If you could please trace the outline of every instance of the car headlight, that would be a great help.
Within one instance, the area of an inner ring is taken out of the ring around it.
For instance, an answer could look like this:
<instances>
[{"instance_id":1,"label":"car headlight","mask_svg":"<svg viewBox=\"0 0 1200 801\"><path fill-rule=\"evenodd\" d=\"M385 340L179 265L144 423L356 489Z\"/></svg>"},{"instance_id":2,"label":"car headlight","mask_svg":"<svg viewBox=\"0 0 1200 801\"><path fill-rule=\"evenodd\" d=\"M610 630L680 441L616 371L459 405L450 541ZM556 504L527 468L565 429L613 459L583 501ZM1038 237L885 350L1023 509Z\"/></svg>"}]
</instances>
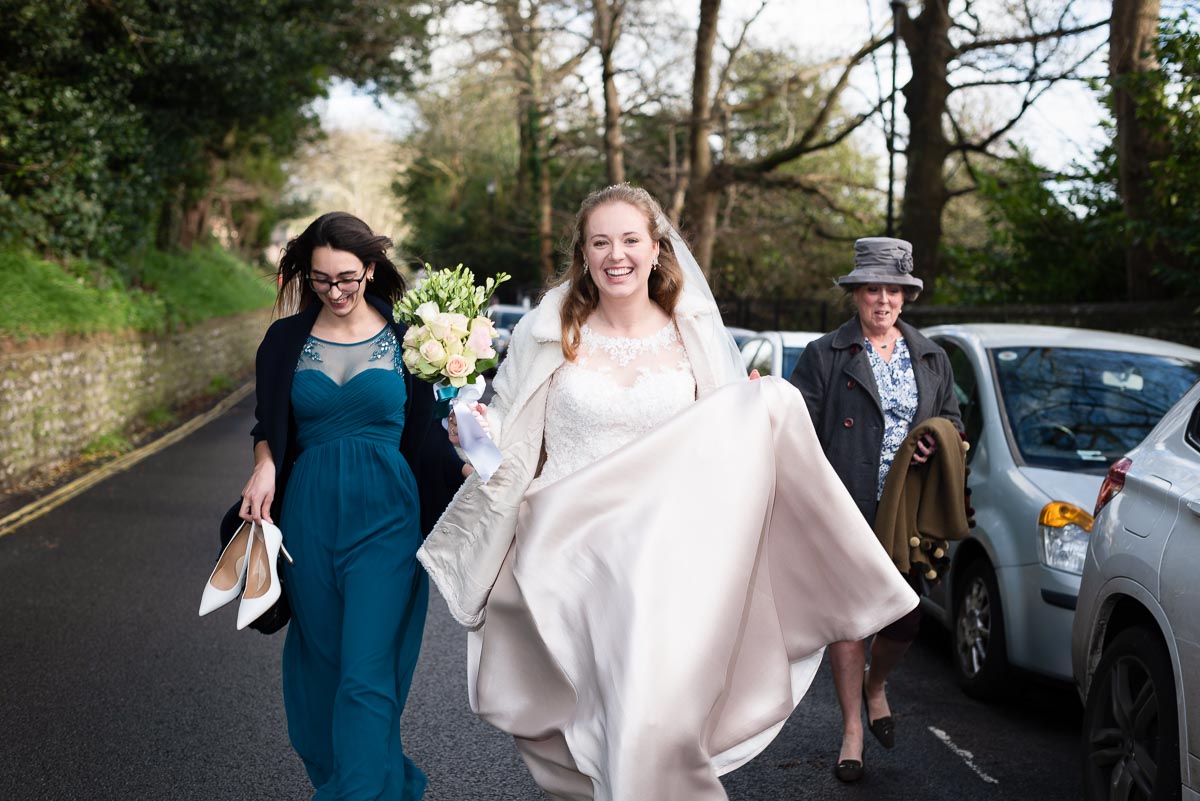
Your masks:
<instances>
[{"instance_id":1,"label":"car headlight","mask_svg":"<svg viewBox=\"0 0 1200 801\"><path fill-rule=\"evenodd\" d=\"M1044 565L1078 575L1082 573L1093 521L1092 515L1077 506L1063 502L1051 502L1042 509L1039 518L1039 558Z\"/></svg>"}]
</instances>

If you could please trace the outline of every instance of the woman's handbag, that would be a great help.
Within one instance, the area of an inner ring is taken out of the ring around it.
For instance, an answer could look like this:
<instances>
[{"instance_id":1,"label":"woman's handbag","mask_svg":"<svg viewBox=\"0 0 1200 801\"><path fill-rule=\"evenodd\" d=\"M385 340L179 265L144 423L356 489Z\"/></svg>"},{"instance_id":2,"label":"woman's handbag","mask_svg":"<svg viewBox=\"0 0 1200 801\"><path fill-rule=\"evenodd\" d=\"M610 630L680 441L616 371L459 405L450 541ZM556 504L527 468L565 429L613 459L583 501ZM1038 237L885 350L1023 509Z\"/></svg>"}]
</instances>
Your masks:
<instances>
[{"instance_id":1,"label":"woman's handbag","mask_svg":"<svg viewBox=\"0 0 1200 801\"><path fill-rule=\"evenodd\" d=\"M263 634L272 634L283 628L290 620L291 612L285 587L278 601L256 619L249 623L249 627L258 631ZM243 521L239 514L243 499L239 498L224 516L220 525L220 551L224 551L226 546L236 533ZM282 587L284 582L283 573L279 571L279 581Z\"/></svg>"}]
</instances>

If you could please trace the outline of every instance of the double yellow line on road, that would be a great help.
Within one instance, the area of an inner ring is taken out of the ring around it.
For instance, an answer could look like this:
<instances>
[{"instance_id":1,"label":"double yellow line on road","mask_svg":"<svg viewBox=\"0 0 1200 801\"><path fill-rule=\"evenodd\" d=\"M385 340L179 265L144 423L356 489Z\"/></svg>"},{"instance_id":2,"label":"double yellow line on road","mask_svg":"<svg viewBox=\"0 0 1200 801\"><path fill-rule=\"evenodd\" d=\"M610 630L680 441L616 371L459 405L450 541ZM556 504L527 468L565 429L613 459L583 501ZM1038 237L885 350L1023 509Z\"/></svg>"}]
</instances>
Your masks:
<instances>
[{"instance_id":1,"label":"double yellow line on road","mask_svg":"<svg viewBox=\"0 0 1200 801\"><path fill-rule=\"evenodd\" d=\"M250 382L237 389L207 412L189 420L165 435L104 465L40 498L20 509L0 519L0 538L45 514L113 475L128 469L148 457L176 443L213 420L221 416L253 391L254 383Z\"/></svg>"}]
</instances>

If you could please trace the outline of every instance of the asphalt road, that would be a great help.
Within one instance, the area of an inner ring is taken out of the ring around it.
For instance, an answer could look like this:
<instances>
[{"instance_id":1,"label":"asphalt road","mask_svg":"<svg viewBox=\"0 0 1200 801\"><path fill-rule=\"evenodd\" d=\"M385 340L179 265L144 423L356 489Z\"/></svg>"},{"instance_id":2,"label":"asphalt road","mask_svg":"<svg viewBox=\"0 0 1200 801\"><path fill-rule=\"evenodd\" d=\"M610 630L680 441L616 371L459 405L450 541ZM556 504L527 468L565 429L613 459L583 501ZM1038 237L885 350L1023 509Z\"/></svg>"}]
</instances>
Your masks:
<instances>
[{"instance_id":1,"label":"asphalt road","mask_svg":"<svg viewBox=\"0 0 1200 801\"><path fill-rule=\"evenodd\" d=\"M312 797L305 773L288 743L280 689L281 637L234 631L235 604L202 619L195 616L201 591L216 554L216 523L237 494L250 468L250 399L196 433L0 540L0 801L201 801L299 800ZM732 801L788 799L1079 799L1081 778L1076 754L1081 711L1070 687L1018 682L1008 703L988 706L964 697L953 684L946 637L930 624L888 686L898 725L898 746L890 752L869 741L864 781L843 787L830 775L839 744L837 710L827 666L776 741L752 763L725 778ZM465 692L465 636L435 594L403 729L406 750L430 777L427 801L492 801L541 798L507 738L470 715Z\"/></svg>"}]
</instances>

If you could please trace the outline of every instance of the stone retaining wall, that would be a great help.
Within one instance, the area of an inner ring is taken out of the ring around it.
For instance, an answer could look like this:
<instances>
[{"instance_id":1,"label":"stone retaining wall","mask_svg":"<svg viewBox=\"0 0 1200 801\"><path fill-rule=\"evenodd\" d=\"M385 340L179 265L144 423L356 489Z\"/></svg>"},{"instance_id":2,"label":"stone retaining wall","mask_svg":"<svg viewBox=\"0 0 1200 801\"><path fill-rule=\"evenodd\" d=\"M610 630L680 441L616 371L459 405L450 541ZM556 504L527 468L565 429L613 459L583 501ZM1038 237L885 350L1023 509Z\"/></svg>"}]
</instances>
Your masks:
<instances>
[{"instance_id":1,"label":"stone retaining wall","mask_svg":"<svg viewBox=\"0 0 1200 801\"><path fill-rule=\"evenodd\" d=\"M170 334L131 334L4 343L0 355L0 489L4 489L80 455L87 445L102 435L124 431L154 409L169 410L208 391L215 380L228 380L245 374L253 365L256 349L270 320L270 310L261 310L208 321Z\"/></svg>"}]
</instances>

